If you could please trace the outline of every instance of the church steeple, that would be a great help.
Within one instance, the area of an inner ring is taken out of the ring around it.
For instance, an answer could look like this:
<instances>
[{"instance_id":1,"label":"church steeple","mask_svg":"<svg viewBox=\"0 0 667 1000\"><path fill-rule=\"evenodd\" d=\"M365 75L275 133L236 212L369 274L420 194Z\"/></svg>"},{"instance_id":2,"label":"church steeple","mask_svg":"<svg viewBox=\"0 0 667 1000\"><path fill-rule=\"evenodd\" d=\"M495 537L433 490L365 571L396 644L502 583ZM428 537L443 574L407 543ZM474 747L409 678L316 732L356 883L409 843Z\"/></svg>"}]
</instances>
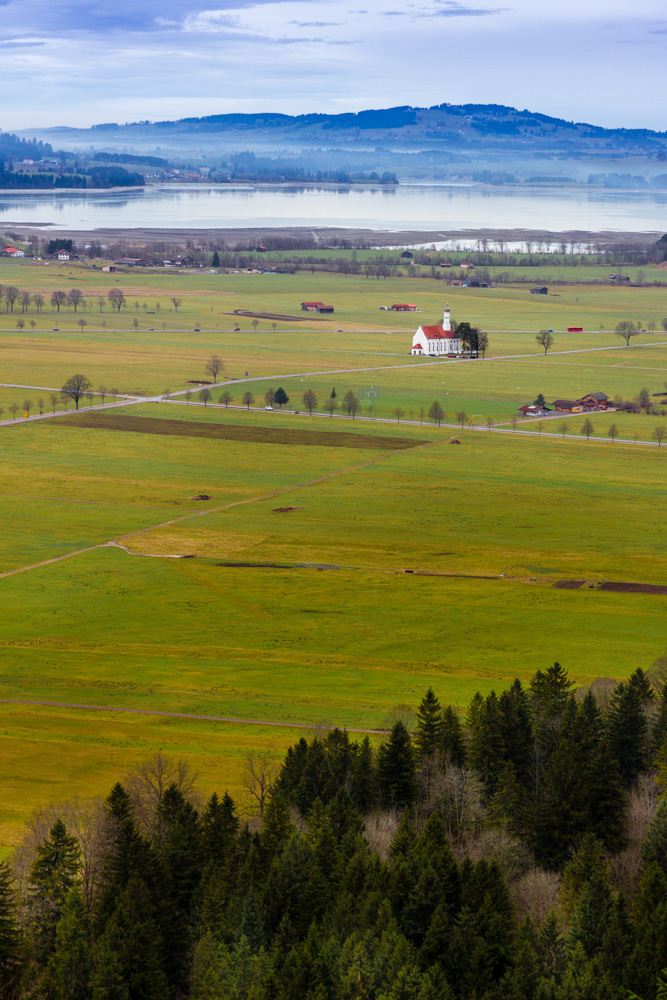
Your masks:
<instances>
[{"instance_id":1,"label":"church steeple","mask_svg":"<svg viewBox=\"0 0 667 1000\"><path fill-rule=\"evenodd\" d=\"M444 309L442 326L445 331L451 331L451 325L450 310L448 305Z\"/></svg>"}]
</instances>

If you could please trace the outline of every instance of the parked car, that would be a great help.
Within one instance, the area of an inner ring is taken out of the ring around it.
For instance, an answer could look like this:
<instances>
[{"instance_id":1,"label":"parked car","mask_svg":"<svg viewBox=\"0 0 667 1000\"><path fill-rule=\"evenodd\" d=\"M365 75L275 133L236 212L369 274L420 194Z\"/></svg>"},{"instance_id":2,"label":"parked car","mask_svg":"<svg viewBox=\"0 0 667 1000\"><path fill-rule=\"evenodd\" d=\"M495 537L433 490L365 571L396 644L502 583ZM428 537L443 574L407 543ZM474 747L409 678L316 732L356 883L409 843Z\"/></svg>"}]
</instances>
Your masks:
<instances>
[{"instance_id":1,"label":"parked car","mask_svg":"<svg viewBox=\"0 0 667 1000\"><path fill-rule=\"evenodd\" d=\"M263 408L267 411L273 411L274 408L272 406L268 405Z\"/></svg>"}]
</instances>

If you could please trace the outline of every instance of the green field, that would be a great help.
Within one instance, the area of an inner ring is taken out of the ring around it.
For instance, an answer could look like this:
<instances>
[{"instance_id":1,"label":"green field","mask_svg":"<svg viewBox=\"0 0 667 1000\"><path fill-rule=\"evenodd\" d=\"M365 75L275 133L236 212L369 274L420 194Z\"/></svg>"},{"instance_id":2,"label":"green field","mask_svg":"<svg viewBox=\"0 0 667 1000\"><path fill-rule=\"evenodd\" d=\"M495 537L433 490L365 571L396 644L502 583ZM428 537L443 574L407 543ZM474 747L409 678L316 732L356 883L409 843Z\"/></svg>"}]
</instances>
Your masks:
<instances>
[{"instance_id":1,"label":"green field","mask_svg":"<svg viewBox=\"0 0 667 1000\"><path fill-rule=\"evenodd\" d=\"M0 843L11 844L33 807L74 794L103 793L117 774L159 748L189 760L201 773L204 792L231 780L230 790L245 805L240 781L243 752L259 745L280 753L300 732L291 725L340 724L367 730L382 727L394 705L416 703L428 685L456 706L559 659L580 685L602 676L623 677L665 653L665 595L600 591L599 581L667 584L666 448L633 446L633 434L647 441L661 416L594 414L597 437L616 421L624 444L581 439L582 417L571 418L568 437L462 431L420 420L419 410L439 398L451 417L459 409L506 423L520 402L599 390L631 398L644 386L657 393L667 377L667 334L643 335L626 349L608 328L627 315L650 315L667 313L667 296L661 289L562 288L589 333L556 336L555 352L544 358L534 341L537 305L523 289L452 290L451 305L490 330L492 349L486 360L440 364L407 356L415 316L378 313L376 301L398 301L416 287L435 320L442 303L442 284L424 278L375 281L331 275L101 275L79 269L76 285L96 293L118 278L140 303L177 293L185 300L163 330L128 329L135 306L103 331L87 329L18 331L1 315L1 382L58 388L74 371L120 391L177 392L205 376L204 361L215 350L224 357L236 407L146 403L43 420L19 419L0 428L0 582L2 601L0 698L217 716L282 723L286 728L4 703L0 731L6 764L1 788ZM234 307L296 311L302 298L336 298L336 319L255 331L245 318L242 337L222 325L223 287ZM338 401L352 388L373 420L263 411L263 392L282 384L299 410L304 389L313 388L322 404L335 384ZM12 265L15 283L61 283L69 270ZM39 399L38 390L0 388L0 405ZM257 408L236 408L247 387L257 396ZM578 590L553 586L571 580L582 581ZM399 424L391 416L396 407L407 411ZM543 429L556 432L560 421L547 420Z\"/></svg>"}]
</instances>

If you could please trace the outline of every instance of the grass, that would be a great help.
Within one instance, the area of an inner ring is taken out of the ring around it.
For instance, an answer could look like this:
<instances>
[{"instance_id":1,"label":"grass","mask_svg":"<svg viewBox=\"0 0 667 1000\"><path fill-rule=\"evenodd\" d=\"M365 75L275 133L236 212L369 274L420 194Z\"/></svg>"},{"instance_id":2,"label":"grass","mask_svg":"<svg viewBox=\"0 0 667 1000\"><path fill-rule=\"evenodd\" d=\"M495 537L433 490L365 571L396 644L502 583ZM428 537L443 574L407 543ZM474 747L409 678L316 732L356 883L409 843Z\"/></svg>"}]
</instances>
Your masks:
<instances>
[{"instance_id":1,"label":"grass","mask_svg":"<svg viewBox=\"0 0 667 1000\"><path fill-rule=\"evenodd\" d=\"M217 715L314 725L322 721L375 729L397 703L415 704L430 684L444 700L463 706L478 688L485 692L558 659L581 685L600 675L623 677L664 653L664 596L599 591L602 580L665 584L667 580L666 451L600 442L463 431L452 447L452 428L343 419L174 403L32 421L0 428L0 574L93 547L74 557L0 579L2 598L0 697ZM618 338L594 325L664 311L659 290L590 286L559 289L560 299L536 303L525 288L447 289L432 279L369 280L330 275L101 274L78 268L33 268L1 263L0 282L49 289L70 280L92 297L119 282L140 304L141 326L158 323L141 308L178 291L185 301L164 330L128 329L132 317L106 314L107 329L66 330L2 333L4 381L56 387L77 370L99 385L157 393L205 376L204 361L215 350L223 355L228 376L259 378L248 385L262 406L265 389L283 384L298 409L304 389L313 387L322 403L335 383L338 401L349 387L363 397L365 416L375 391L374 416L427 408L436 397L448 407L507 421L519 401L599 390L631 397L644 385L656 392L667 376L663 334L646 335L620 351ZM241 758L247 747L268 746L280 753L299 730L5 704L0 733L6 764L1 789L0 842L14 843L26 814L37 805L75 793L103 793L132 763L161 748L196 764L205 790L228 787L241 800ZM455 312L495 331L489 360L441 365L406 355L416 322L437 317L446 293ZM337 311L331 322L255 331L247 319L235 335L222 312L244 307L292 313L302 298L334 298ZM554 330L581 318L587 334L556 333L555 349L582 353L539 355L533 337L547 307ZM613 420L628 437L641 425L648 434L660 417L597 414L592 417L598 436ZM409 297L423 308L418 317L379 313L378 304ZM36 397L38 392L0 388L0 404ZM575 591L553 587L571 578L594 584ZM231 385L237 404L248 384ZM130 552L105 544L119 538ZM143 558L187 554L191 559Z\"/></svg>"}]
</instances>

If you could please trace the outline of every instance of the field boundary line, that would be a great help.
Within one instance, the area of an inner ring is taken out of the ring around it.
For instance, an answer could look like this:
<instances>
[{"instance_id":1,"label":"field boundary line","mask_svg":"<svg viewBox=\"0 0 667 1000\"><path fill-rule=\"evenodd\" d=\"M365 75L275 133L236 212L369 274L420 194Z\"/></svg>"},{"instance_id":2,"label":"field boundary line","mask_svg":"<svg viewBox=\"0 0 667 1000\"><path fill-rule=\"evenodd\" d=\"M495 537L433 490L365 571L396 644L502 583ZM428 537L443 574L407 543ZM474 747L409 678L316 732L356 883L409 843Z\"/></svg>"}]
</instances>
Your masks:
<instances>
[{"instance_id":1,"label":"field boundary line","mask_svg":"<svg viewBox=\"0 0 667 1000\"><path fill-rule=\"evenodd\" d=\"M353 472L397 455L442 443L443 438L421 443L411 448L394 450L360 464L335 471L320 477L259 496L243 499L205 510L193 511L187 514L109 539L103 542L32 564L26 565L0 574L0 580L30 570L56 563L75 556L106 547L124 549L122 542L127 539L197 517L201 517L239 506L263 501L320 483L347 473Z\"/></svg>"},{"instance_id":2,"label":"field boundary line","mask_svg":"<svg viewBox=\"0 0 667 1000\"><path fill-rule=\"evenodd\" d=\"M67 703L22 699L0 699L0 704L15 705L28 705L44 707L142 715L147 716L174 718L188 720L218 722L233 724L268 726L280 728L294 728L308 730L318 729L318 723L293 723L233 717L183 713L134 708L94 705L75 703ZM340 727L351 733L387 735L387 730Z\"/></svg>"}]
</instances>

